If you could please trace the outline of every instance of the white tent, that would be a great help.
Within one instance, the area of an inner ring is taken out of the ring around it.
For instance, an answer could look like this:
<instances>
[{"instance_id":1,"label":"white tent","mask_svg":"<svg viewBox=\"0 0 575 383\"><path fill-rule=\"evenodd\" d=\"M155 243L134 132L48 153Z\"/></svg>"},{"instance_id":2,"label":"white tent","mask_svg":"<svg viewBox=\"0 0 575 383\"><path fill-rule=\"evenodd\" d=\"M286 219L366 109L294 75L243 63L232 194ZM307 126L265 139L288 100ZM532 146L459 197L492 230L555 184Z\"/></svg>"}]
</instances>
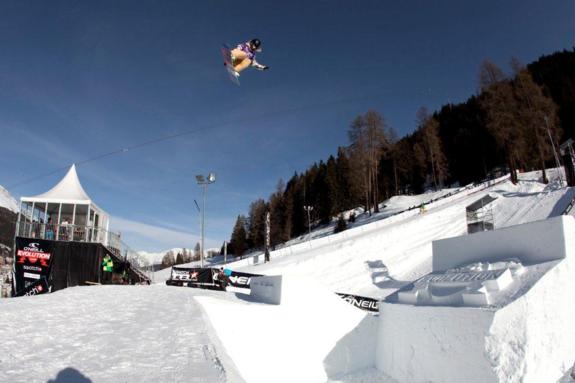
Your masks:
<instances>
[{"instance_id":1,"label":"white tent","mask_svg":"<svg viewBox=\"0 0 575 383\"><path fill-rule=\"evenodd\" d=\"M98 207L87 194L80 182L77 174L75 165L72 165L62 180L47 192L31 197L21 197L21 202L18 226L18 235L23 236L53 240L67 240L97 242L107 243L109 220L108 214Z\"/></svg>"}]
</instances>

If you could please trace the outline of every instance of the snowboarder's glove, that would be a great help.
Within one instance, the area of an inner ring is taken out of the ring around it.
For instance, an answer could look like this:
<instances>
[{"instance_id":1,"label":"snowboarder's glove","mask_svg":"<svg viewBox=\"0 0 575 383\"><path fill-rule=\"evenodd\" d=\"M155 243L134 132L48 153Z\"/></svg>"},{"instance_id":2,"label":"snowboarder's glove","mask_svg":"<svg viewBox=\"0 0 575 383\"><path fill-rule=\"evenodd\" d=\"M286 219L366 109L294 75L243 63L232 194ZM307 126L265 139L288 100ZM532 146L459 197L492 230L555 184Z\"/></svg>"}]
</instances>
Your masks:
<instances>
[{"instance_id":1,"label":"snowboarder's glove","mask_svg":"<svg viewBox=\"0 0 575 383\"><path fill-rule=\"evenodd\" d=\"M261 70L267 70L269 67L265 65L260 64L256 62L254 62L253 65L256 69Z\"/></svg>"}]
</instances>

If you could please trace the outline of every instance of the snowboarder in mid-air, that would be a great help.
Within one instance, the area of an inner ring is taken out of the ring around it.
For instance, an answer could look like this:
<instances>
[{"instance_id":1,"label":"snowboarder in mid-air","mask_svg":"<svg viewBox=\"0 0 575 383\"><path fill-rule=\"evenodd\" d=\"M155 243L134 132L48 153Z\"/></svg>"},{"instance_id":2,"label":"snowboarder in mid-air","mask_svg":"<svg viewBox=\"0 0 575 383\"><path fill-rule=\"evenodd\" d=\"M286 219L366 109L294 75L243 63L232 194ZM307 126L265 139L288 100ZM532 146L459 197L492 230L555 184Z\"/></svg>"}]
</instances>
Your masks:
<instances>
[{"instance_id":1,"label":"snowboarder in mid-air","mask_svg":"<svg viewBox=\"0 0 575 383\"><path fill-rule=\"evenodd\" d=\"M262 70L266 70L270 67L261 64L256 61L256 53L261 51L261 41L256 38L244 43L240 44L235 48L231 50L225 46L222 51L224 55L225 64L231 71L236 78L239 78L240 72L252 65L255 69Z\"/></svg>"}]
</instances>

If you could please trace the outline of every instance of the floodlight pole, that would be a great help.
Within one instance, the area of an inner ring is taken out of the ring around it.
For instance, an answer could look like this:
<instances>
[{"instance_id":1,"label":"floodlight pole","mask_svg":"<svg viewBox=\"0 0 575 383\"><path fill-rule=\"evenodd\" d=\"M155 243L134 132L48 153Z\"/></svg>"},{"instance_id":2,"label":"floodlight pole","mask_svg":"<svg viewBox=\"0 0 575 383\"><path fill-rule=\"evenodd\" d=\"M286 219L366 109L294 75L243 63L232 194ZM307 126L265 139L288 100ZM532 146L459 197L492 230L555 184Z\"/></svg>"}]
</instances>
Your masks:
<instances>
[{"instance_id":1,"label":"floodlight pole","mask_svg":"<svg viewBox=\"0 0 575 383\"><path fill-rule=\"evenodd\" d=\"M202 208L201 231L201 238L200 259L200 267L203 268L204 254L204 238L205 216L205 209L207 189L208 185L215 182L215 174L211 172L205 180L203 175L196 175L196 178L198 185L202 186L203 190L203 204Z\"/></svg>"}]
</instances>

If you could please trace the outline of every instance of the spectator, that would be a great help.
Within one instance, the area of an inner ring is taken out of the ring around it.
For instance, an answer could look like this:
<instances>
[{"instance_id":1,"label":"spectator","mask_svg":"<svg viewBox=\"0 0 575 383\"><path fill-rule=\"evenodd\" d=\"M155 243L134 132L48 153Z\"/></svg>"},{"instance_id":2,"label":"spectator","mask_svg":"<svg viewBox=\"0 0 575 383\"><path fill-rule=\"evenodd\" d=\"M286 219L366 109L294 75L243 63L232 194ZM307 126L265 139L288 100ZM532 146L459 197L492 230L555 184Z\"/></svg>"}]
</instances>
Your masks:
<instances>
[{"instance_id":1,"label":"spectator","mask_svg":"<svg viewBox=\"0 0 575 383\"><path fill-rule=\"evenodd\" d=\"M102 283L107 283L111 281L112 279L113 266L113 261L109 254L106 254L103 259L102 262Z\"/></svg>"},{"instance_id":2,"label":"spectator","mask_svg":"<svg viewBox=\"0 0 575 383\"><path fill-rule=\"evenodd\" d=\"M64 241L68 240L68 224L69 224L66 218L63 218L60 224L59 235L59 239Z\"/></svg>"},{"instance_id":3,"label":"spectator","mask_svg":"<svg viewBox=\"0 0 575 383\"><path fill-rule=\"evenodd\" d=\"M48 218L48 221L46 225L45 232L45 239L50 240L54 240L54 226L51 218Z\"/></svg>"},{"instance_id":4,"label":"spectator","mask_svg":"<svg viewBox=\"0 0 575 383\"><path fill-rule=\"evenodd\" d=\"M420 212L420 214L422 214L426 213L427 210L426 209L425 203L421 203L420 208L419 206Z\"/></svg>"},{"instance_id":5,"label":"spectator","mask_svg":"<svg viewBox=\"0 0 575 383\"><path fill-rule=\"evenodd\" d=\"M219 270L217 273L214 278L215 282L219 284L221 290L226 291L226 288L229 282L229 278L228 276L222 267L221 266Z\"/></svg>"}]
</instances>

